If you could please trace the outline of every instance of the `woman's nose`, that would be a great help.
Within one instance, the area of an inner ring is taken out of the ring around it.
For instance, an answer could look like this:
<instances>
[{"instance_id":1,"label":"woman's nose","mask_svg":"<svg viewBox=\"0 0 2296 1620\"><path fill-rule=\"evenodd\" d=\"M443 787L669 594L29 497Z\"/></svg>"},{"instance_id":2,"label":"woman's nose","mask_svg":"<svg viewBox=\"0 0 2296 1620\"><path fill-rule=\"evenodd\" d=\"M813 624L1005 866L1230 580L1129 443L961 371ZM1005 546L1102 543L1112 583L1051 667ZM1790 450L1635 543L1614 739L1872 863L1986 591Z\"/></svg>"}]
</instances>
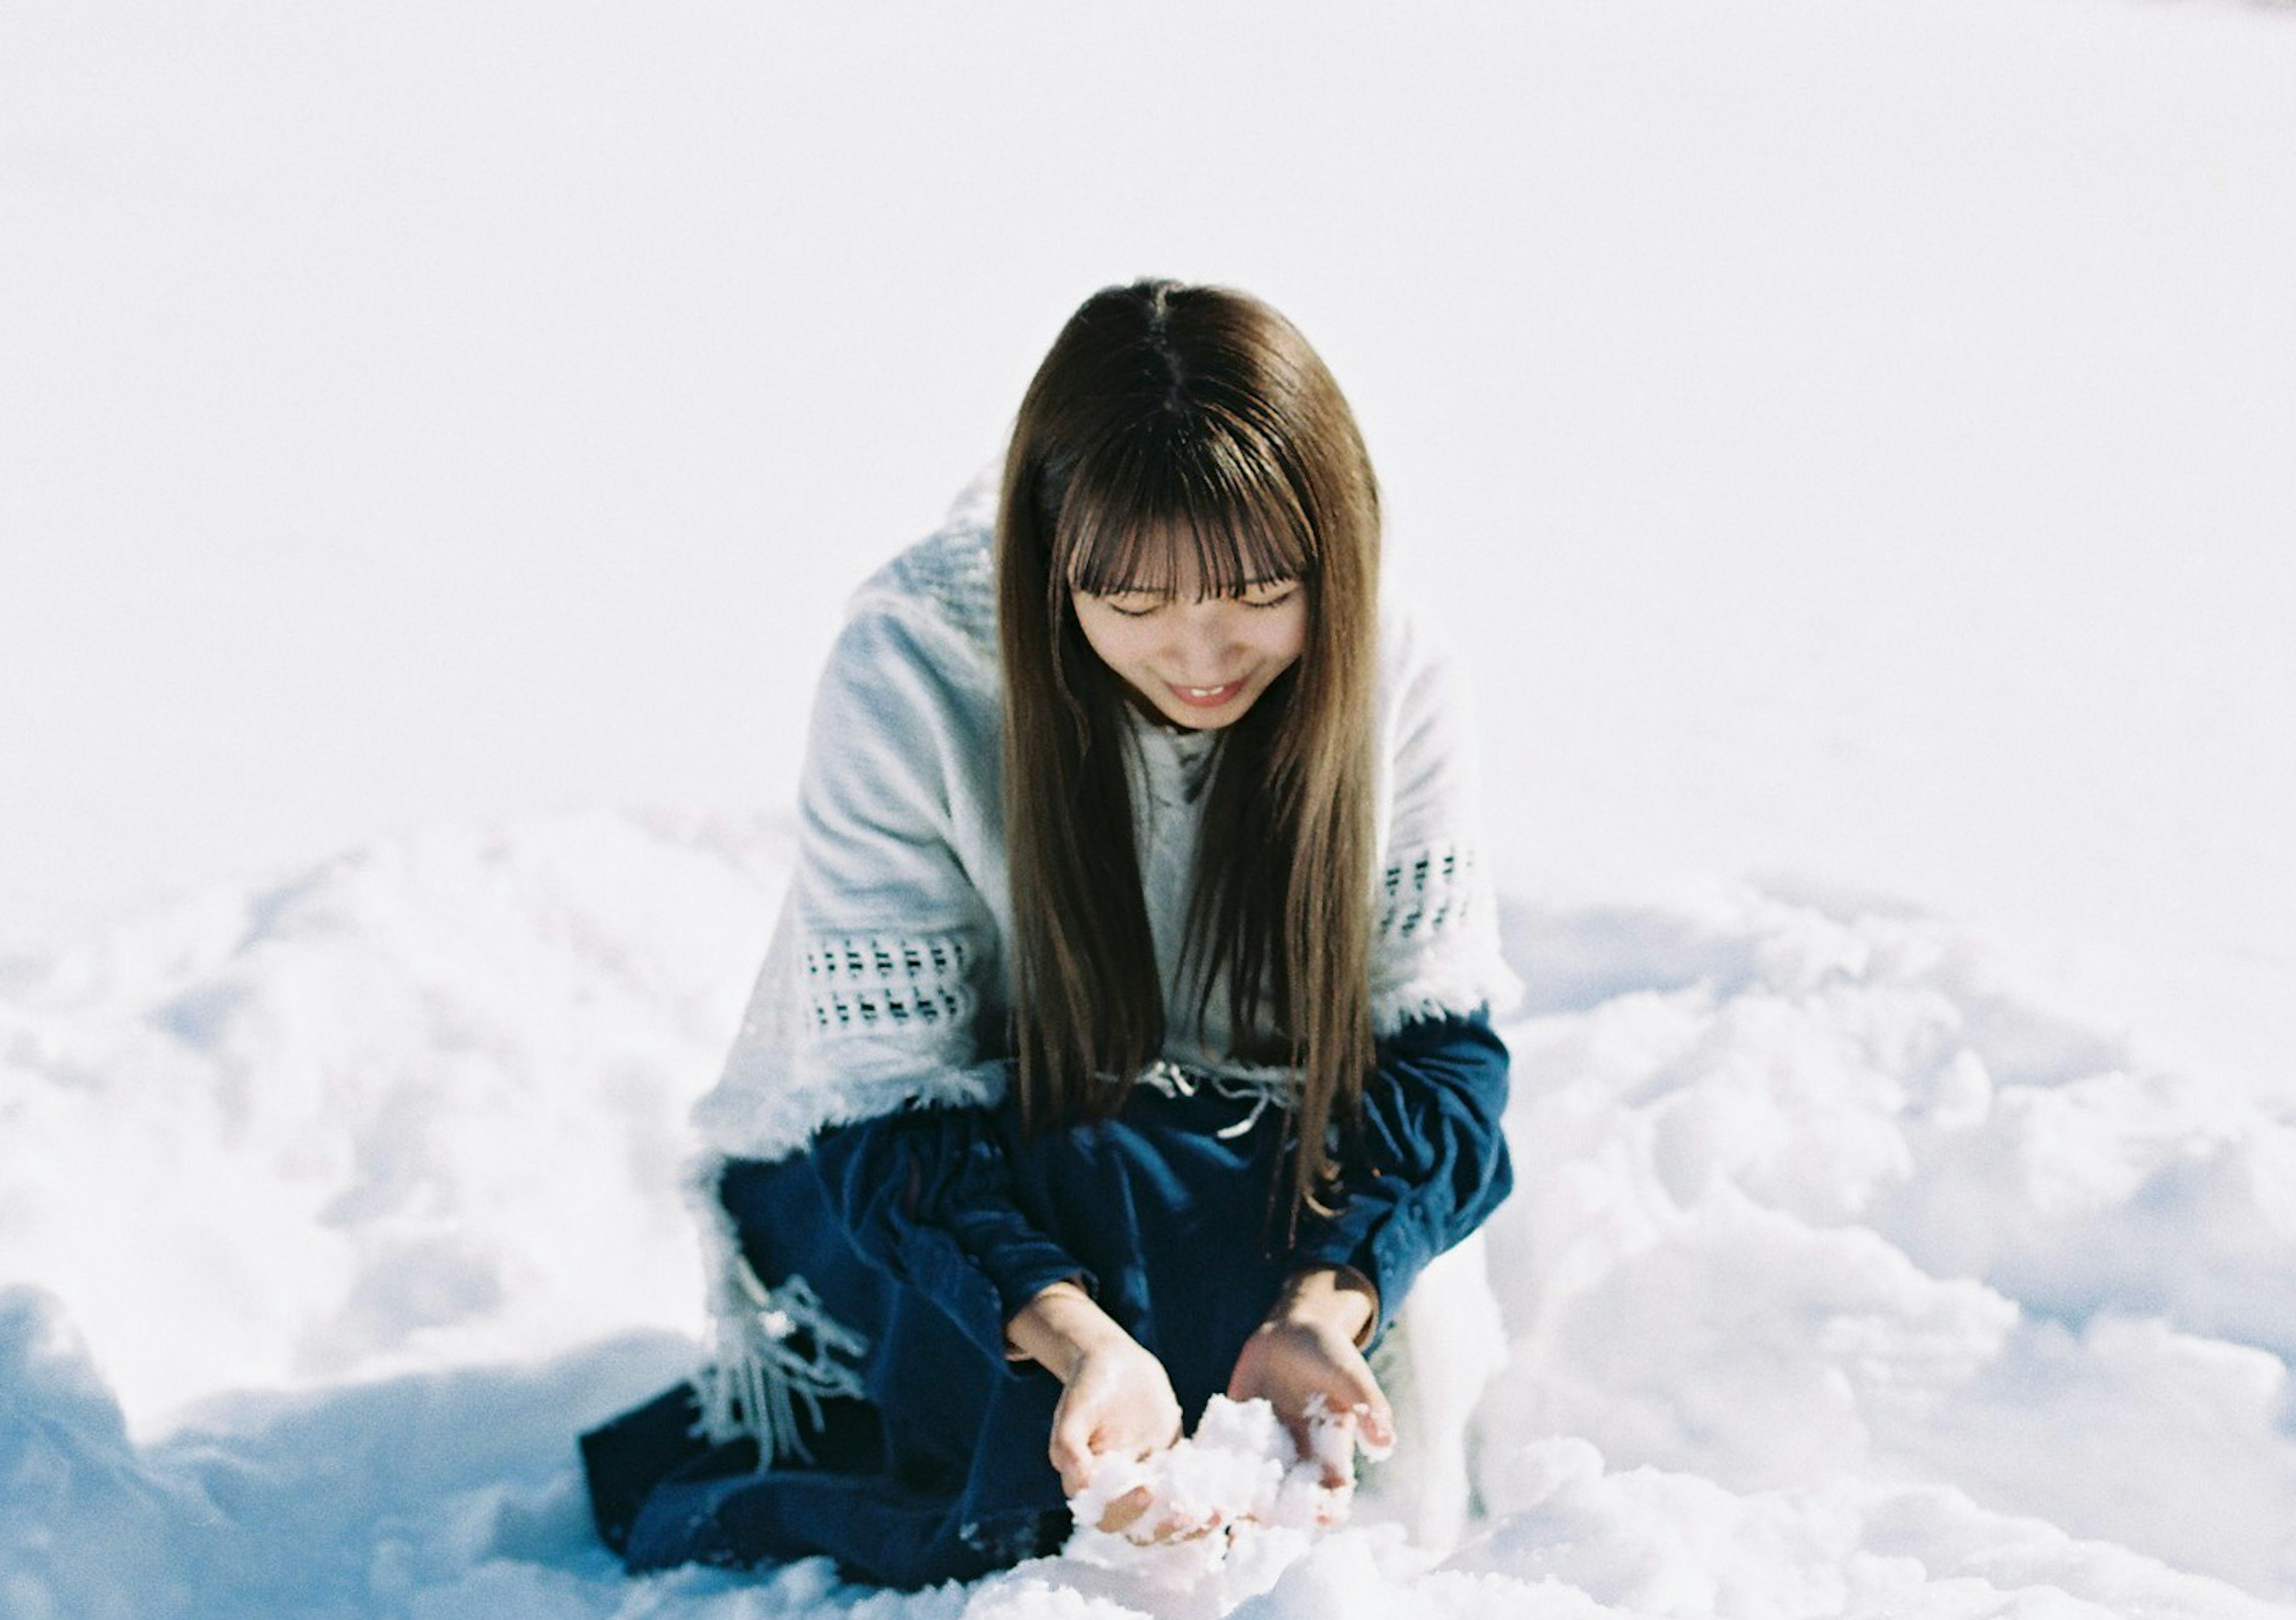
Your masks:
<instances>
[{"instance_id":1,"label":"woman's nose","mask_svg":"<svg viewBox=\"0 0 2296 1620\"><path fill-rule=\"evenodd\" d=\"M1202 678L1201 684L1212 685L1227 677L1235 643L1233 622L1225 602L1194 603L1175 616L1174 658L1184 676Z\"/></svg>"}]
</instances>

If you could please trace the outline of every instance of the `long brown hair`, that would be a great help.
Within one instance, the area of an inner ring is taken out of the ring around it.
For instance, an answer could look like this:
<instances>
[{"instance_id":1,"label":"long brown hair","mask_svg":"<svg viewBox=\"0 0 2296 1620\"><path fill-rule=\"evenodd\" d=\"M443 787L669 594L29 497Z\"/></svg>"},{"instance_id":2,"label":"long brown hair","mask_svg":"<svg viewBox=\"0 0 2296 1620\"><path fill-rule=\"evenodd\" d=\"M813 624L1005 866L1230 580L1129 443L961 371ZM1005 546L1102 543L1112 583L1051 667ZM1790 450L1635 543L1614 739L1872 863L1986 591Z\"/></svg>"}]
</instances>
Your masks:
<instances>
[{"instance_id":1,"label":"long brown hair","mask_svg":"<svg viewBox=\"0 0 2296 1620\"><path fill-rule=\"evenodd\" d=\"M1231 596L1252 582L1298 579L1308 598L1304 653L1218 740L1188 910L1186 952L1208 1000L1224 976L1238 1056L1297 1066L1303 1082L1290 1114L1290 1220L1323 1205L1336 1177L1332 1127L1352 1127L1373 1055L1368 977L1374 858L1373 743L1380 519L1376 485L1353 415L1332 375L1297 330L1265 303L1226 289L1148 281L1097 292L1067 322L1026 391L1007 460L997 520L996 565L1004 703L1004 788L1014 929L1012 970L1021 1106L1032 1128L1111 1115L1162 1045L1167 1012L1140 876L1125 757L1127 688L1087 646L1070 593L1173 589L1190 559L1205 596Z\"/></svg>"}]
</instances>

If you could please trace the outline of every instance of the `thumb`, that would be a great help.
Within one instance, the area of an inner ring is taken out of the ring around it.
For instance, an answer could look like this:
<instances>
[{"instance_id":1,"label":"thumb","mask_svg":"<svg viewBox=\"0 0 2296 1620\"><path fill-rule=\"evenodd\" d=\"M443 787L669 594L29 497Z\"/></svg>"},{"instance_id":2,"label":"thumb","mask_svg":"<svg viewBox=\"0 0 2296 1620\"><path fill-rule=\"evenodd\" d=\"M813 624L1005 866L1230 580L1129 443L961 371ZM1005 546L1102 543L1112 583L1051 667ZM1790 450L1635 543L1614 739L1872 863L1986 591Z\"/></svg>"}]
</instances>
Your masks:
<instances>
[{"instance_id":1,"label":"thumb","mask_svg":"<svg viewBox=\"0 0 2296 1620\"><path fill-rule=\"evenodd\" d=\"M1391 1406L1382 1392L1374 1389L1363 1410L1361 1427L1364 1442L1368 1447L1383 1450L1395 1444L1394 1416Z\"/></svg>"},{"instance_id":2,"label":"thumb","mask_svg":"<svg viewBox=\"0 0 2296 1620\"><path fill-rule=\"evenodd\" d=\"M1065 1494L1074 1496L1089 1484L1094 1461L1091 1444L1095 1424L1089 1411L1063 1401L1056 1411L1048 1448L1049 1460L1061 1476Z\"/></svg>"}]
</instances>

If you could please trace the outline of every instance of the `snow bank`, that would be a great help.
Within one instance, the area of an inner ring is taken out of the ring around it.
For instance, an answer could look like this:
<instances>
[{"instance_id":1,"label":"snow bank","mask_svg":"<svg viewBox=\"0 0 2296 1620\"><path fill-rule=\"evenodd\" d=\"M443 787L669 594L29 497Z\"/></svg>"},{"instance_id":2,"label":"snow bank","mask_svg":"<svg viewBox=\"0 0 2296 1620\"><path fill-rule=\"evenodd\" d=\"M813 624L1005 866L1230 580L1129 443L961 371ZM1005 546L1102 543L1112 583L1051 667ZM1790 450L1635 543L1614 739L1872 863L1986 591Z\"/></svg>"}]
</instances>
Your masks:
<instances>
[{"instance_id":1,"label":"snow bank","mask_svg":"<svg viewBox=\"0 0 2296 1620\"><path fill-rule=\"evenodd\" d=\"M1657 983L1612 990L1515 1029L1519 1102L1509 1115L1521 1190L1492 1235L1495 1268L1523 1284L1507 1297L1517 1352L1484 1414L1497 1431L1584 1436L1617 1465L1659 1464L1757 1491L1847 1470L1884 1479L1950 1479L1991 1504L2112 1539L2263 1591L2296 1589L2296 1449L2288 1437L2290 1337L2296 1330L2296 1125L2255 1101L2182 1077L2129 1071L2111 1047L2017 1007L1939 923L1878 909L1843 911L1746 892L1670 918L1516 914L1513 942L1531 972L1549 947L1631 953L1636 931L1658 926L1672 957Z\"/></svg>"},{"instance_id":2,"label":"snow bank","mask_svg":"<svg viewBox=\"0 0 2296 1620\"><path fill-rule=\"evenodd\" d=\"M665 818L583 817L497 834L434 832L347 856L273 893L178 909L19 973L1 989L0 1608L12 1620L170 1615L1038 1620L1370 1620L1370 1616L2296 1615L2296 1456L2287 1369L2296 1305L2295 1122L2196 1078L2144 1071L2117 1047L2021 1006L1950 928L1898 909L1744 888L1608 909L1515 900L1506 934L1534 1005L1515 1024L1517 1194L1488 1233L1507 1355L1469 1431L1478 1517L1448 1558L1412 1540L1414 1464L1369 1468L1350 1525L1210 1578L1156 1579L1065 1556L963 1587L905 1596L845 1586L817 1559L758 1577L693 1571L630 1582L590 1540L571 1455L575 1430L674 1377L688 1354L698 1282L675 1187L682 1107L710 1079L783 881L780 832Z\"/></svg>"},{"instance_id":3,"label":"snow bank","mask_svg":"<svg viewBox=\"0 0 2296 1620\"><path fill-rule=\"evenodd\" d=\"M784 841L772 826L594 814L503 834L438 828L356 851L266 892L211 897L142 920L0 983L0 1114L8 1130L0 1202L0 1276L59 1286L140 1432L186 1398L234 1385L287 1386L553 1352L640 1325L692 1331L699 1323L700 1267L684 1214L663 1196L687 1148L683 1112L721 1060L785 880Z\"/></svg>"}]
</instances>

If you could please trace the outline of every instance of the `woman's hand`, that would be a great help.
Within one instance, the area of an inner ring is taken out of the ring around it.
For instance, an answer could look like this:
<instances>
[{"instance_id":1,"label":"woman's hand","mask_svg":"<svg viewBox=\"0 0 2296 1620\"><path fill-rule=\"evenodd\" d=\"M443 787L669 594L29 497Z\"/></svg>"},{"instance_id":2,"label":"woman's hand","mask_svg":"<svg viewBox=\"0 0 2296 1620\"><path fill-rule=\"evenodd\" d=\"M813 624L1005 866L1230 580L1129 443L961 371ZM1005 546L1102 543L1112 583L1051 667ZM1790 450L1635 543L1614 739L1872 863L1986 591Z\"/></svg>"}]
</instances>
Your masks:
<instances>
[{"instance_id":1,"label":"woman's hand","mask_svg":"<svg viewBox=\"0 0 2296 1620\"><path fill-rule=\"evenodd\" d=\"M1102 1457L1144 1458L1174 1444L1180 1436L1180 1410L1163 1365L1074 1284L1064 1282L1049 1287L1013 1317L1006 1330L1013 1351L1046 1367L1065 1386L1054 1419L1048 1453L1070 1498L1084 1491ZM1121 1532L1150 1506L1144 1491L1136 1491L1111 1503L1099 1528Z\"/></svg>"},{"instance_id":2,"label":"woman's hand","mask_svg":"<svg viewBox=\"0 0 2296 1620\"><path fill-rule=\"evenodd\" d=\"M1356 1343L1375 1318L1378 1304L1367 1284L1353 1273L1321 1268L1292 1277L1271 1312L1244 1345L1231 1377L1228 1392L1231 1400L1267 1399L1292 1433L1303 1458L1317 1454L1309 1423L1318 1398L1347 1444L1324 1447L1326 1487L1336 1491L1352 1484L1352 1447L1357 1438L1375 1450L1393 1443L1393 1411Z\"/></svg>"}]
</instances>

